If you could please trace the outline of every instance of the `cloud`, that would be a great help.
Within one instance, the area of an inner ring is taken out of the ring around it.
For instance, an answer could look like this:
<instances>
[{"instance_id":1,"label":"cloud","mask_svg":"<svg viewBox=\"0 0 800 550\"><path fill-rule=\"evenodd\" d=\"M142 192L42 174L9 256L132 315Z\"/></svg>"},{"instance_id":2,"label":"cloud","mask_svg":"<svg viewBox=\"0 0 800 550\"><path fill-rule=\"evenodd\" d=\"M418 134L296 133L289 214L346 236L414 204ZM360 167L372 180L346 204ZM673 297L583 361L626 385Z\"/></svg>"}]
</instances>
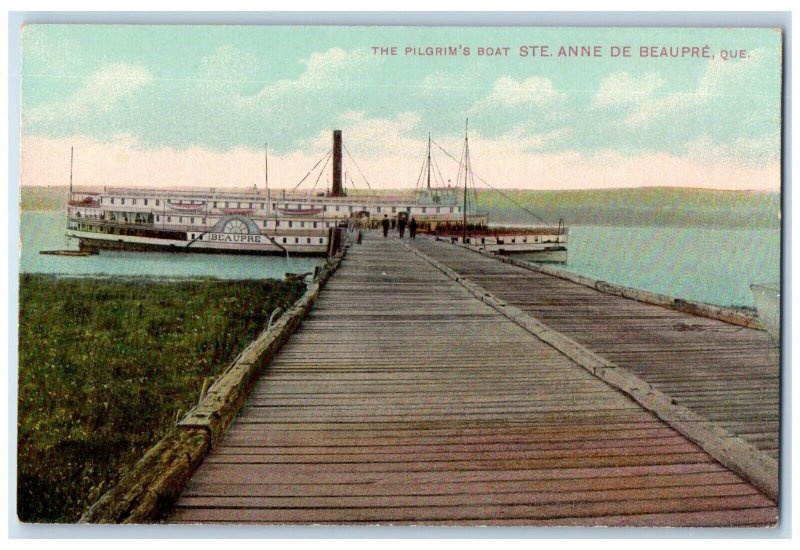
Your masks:
<instances>
[{"instance_id":1,"label":"cloud","mask_svg":"<svg viewBox=\"0 0 800 550\"><path fill-rule=\"evenodd\" d=\"M306 69L294 79L282 79L261 89L250 101L251 106L270 106L290 100L297 102L301 101L310 94L315 94L326 89L337 92L358 85L357 78L365 74L378 62L377 58L359 50L349 51L335 47L323 52L314 52L307 59L300 61Z\"/></svg>"},{"instance_id":2,"label":"cloud","mask_svg":"<svg viewBox=\"0 0 800 550\"><path fill-rule=\"evenodd\" d=\"M480 100L474 105L473 110L477 111L500 108L518 108L523 107L548 108L565 98L566 94L558 90L548 78L536 76L521 80L505 76L496 80L489 96Z\"/></svg>"},{"instance_id":3,"label":"cloud","mask_svg":"<svg viewBox=\"0 0 800 550\"><path fill-rule=\"evenodd\" d=\"M689 154L646 153L630 155L612 149L589 153L570 150L531 153L522 149L514 136L494 139L470 133L471 158L474 171L496 188L567 189L654 186L684 186L724 189L753 189L774 191L780 189L780 164L776 161L757 166L747 166L721 158L701 159ZM75 184L163 187L189 186L250 188L264 185L264 150L239 148L223 153L199 147L148 149L124 142L102 143L75 136L65 138L23 137L21 144L21 176L23 185L66 185L69 180L69 149L75 145ZM373 188L413 187L420 174L427 136L422 136L416 141L406 135L400 142L400 149L383 156L363 155L360 144L345 135L345 141ZM319 158L321 152L293 151L281 154L270 153L270 185L272 189L294 187ZM458 163L448 159L435 147L434 153L442 176L455 182ZM445 138L438 142L457 157L462 144L456 138ZM359 188L365 188L363 181L347 157L345 166ZM352 113L352 119L366 129L381 123ZM325 188L330 179L329 166L315 189ZM330 135L320 137L320 146L330 150ZM413 130L413 116L408 115L404 128ZM310 190L311 184L304 183L301 189ZM381 139L380 131L373 134Z\"/></svg>"},{"instance_id":4,"label":"cloud","mask_svg":"<svg viewBox=\"0 0 800 550\"><path fill-rule=\"evenodd\" d=\"M537 132L528 126L521 124L493 139L492 142L503 143L508 150L520 153L542 151L557 145L563 146L574 131L573 128L563 127Z\"/></svg>"},{"instance_id":5,"label":"cloud","mask_svg":"<svg viewBox=\"0 0 800 550\"><path fill-rule=\"evenodd\" d=\"M355 155L362 157L384 158L388 155L414 156L423 152L423 142L427 140L427 133L420 128L421 116L414 112L403 112L391 118L371 118L363 111L348 111L338 117L335 122L337 128L342 130L347 148ZM331 147L331 133L328 129L320 131L312 141L312 149L325 149Z\"/></svg>"},{"instance_id":6,"label":"cloud","mask_svg":"<svg viewBox=\"0 0 800 550\"><path fill-rule=\"evenodd\" d=\"M60 120L79 119L83 117L94 117L111 113L122 101L132 98L153 79L149 71L144 67L122 63L108 65L88 77L80 88L75 91L72 96L64 100L44 103L26 110L23 123L34 126L45 123L56 123Z\"/></svg>"},{"instance_id":7,"label":"cloud","mask_svg":"<svg viewBox=\"0 0 800 550\"><path fill-rule=\"evenodd\" d=\"M592 104L597 107L612 107L628 105L639 105L651 100L655 92L665 85L665 81L658 74L650 73L637 78L626 72L621 72L610 75L602 80L597 93Z\"/></svg>"},{"instance_id":8,"label":"cloud","mask_svg":"<svg viewBox=\"0 0 800 550\"><path fill-rule=\"evenodd\" d=\"M781 142L779 133L755 138L739 137L731 142L723 143L714 141L707 135L703 135L691 141L686 144L686 154L688 159L705 164L715 164L721 161L746 166L759 167L778 163L780 159L780 146Z\"/></svg>"},{"instance_id":9,"label":"cloud","mask_svg":"<svg viewBox=\"0 0 800 550\"><path fill-rule=\"evenodd\" d=\"M749 79L762 70L766 59L766 51L762 49L754 49L748 59L724 60L720 57L709 60L706 67L695 88L688 91L675 91L665 90L666 80L656 73L649 73L637 79L626 72L616 73L602 80L593 102L594 107L607 108L628 107L630 111L618 122L621 126L640 129L671 117L689 114L696 117L700 110L711 107L713 102L735 97L741 93L743 79Z\"/></svg>"}]
</instances>

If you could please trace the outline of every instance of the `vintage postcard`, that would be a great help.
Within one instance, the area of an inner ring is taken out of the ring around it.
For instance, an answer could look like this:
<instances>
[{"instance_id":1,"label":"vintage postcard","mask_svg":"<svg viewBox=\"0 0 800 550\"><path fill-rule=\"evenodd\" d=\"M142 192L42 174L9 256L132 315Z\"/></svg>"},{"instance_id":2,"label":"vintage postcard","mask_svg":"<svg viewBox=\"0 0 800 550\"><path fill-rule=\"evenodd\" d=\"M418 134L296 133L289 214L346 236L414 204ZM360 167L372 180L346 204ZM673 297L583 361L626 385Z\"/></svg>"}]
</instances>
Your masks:
<instances>
[{"instance_id":1,"label":"vintage postcard","mask_svg":"<svg viewBox=\"0 0 800 550\"><path fill-rule=\"evenodd\" d=\"M780 485L781 155L783 32L774 28L625 28L256 26L31 24L22 30L18 412L16 513L22 523L163 523L628 527L760 527L760 537L778 526Z\"/></svg>"}]
</instances>

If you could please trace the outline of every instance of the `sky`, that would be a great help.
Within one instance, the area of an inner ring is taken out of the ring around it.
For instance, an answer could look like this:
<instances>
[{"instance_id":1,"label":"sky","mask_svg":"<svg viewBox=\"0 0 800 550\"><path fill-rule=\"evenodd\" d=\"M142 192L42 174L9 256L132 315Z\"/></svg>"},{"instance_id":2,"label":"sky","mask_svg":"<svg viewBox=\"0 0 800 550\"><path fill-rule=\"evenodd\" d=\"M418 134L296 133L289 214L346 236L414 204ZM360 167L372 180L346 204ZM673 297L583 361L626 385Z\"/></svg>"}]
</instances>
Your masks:
<instances>
[{"instance_id":1,"label":"sky","mask_svg":"<svg viewBox=\"0 0 800 550\"><path fill-rule=\"evenodd\" d=\"M345 169L354 187L408 188L417 185L430 131L434 142L435 180L456 182L458 165L438 147L459 158L469 118L470 157L475 174L493 186L506 188L561 189L673 186L778 191L780 185L781 34L771 29L553 28L30 25L23 29L22 58L21 176L23 185L63 185L69 183L70 147L74 147L74 181L76 185L248 187L265 185L264 150L269 150L269 186L294 187L331 148L331 129L342 129L346 148ZM708 57L642 57L641 47L707 48ZM590 57L558 56L560 47L587 46L595 54ZM420 55L427 47L452 48L455 55ZM479 55L479 48L508 48L506 55ZM630 57L611 55L611 47L630 46ZM316 186L328 186L331 167L327 164ZM375 48L395 46L397 55L378 55ZM302 186L312 187L320 168ZM537 55L547 45L549 57Z\"/></svg>"}]
</instances>

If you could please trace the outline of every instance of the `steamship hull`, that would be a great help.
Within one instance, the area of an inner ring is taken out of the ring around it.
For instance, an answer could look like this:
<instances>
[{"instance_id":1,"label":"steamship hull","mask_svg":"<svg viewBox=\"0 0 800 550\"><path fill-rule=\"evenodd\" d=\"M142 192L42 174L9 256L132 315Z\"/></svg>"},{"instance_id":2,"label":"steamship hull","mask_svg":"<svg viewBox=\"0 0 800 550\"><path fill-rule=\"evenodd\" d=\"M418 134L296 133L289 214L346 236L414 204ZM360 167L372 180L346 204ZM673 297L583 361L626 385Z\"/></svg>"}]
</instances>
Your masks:
<instances>
[{"instance_id":1,"label":"steamship hull","mask_svg":"<svg viewBox=\"0 0 800 550\"><path fill-rule=\"evenodd\" d=\"M281 247L271 242L253 244L216 242L195 242L190 245L185 241L143 237L133 237L127 236L122 238L112 235L105 236L83 232L67 232L67 237L77 239L80 251L95 251L99 250L145 252L193 253L210 254L267 255L285 255L289 253L294 255L311 256L324 256L328 254L327 244L306 245L288 245Z\"/></svg>"},{"instance_id":2,"label":"steamship hull","mask_svg":"<svg viewBox=\"0 0 800 550\"><path fill-rule=\"evenodd\" d=\"M460 242L469 247L502 255L517 255L526 260L541 262L563 263L567 262L567 243L568 229L562 224L552 227L545 226L518 228L488 227L468 230L465 238L459 230L439 231L434 232L437 239L454 242Z\"/></svg>"},{"instance_id":3,"label":"steamship hull","mask_svg":"<svg viewBox=\"0 0 800 550\"><path fill-rule=\"evenodd\" d=\"M217 253L238 254L287 254L317 256L335 253L348 229L377 227L387 218L393 229L403 223L415 222L419 232L448 231L464 222L470 227L487 227L487 215L469 213L459 188L448 186L418 189L413 193L395 196L355 194L351 197L343 190L341 130L333 133L331 190L323 192L301 192L252 188L248 190L190 189L176 190L105 187L101 189L74 191L71 186L67 214L67 238L77 239L81 250L113 250Z\"/></svg>"}]
</instances>

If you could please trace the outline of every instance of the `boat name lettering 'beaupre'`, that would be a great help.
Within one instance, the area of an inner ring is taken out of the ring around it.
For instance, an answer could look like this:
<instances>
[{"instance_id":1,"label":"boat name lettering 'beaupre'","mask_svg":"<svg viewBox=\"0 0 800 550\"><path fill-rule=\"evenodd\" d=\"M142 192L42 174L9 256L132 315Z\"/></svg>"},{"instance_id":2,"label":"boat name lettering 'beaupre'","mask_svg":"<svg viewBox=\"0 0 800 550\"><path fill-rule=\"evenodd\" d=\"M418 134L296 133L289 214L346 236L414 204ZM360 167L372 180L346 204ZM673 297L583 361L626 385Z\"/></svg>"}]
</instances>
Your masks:
<instances>
[{"instance_id":1,"label":"boat name lettering 'beaupre'","mask_svg":"<svg viewBox=\"0 0 800 550\"><path fill-rule=\"evenodd\" d=\"M259 235L239 234L229 234L211 233L208 240L215 241L243 243L261 243L261 238Z\"/></svg>"}]
</instances>

